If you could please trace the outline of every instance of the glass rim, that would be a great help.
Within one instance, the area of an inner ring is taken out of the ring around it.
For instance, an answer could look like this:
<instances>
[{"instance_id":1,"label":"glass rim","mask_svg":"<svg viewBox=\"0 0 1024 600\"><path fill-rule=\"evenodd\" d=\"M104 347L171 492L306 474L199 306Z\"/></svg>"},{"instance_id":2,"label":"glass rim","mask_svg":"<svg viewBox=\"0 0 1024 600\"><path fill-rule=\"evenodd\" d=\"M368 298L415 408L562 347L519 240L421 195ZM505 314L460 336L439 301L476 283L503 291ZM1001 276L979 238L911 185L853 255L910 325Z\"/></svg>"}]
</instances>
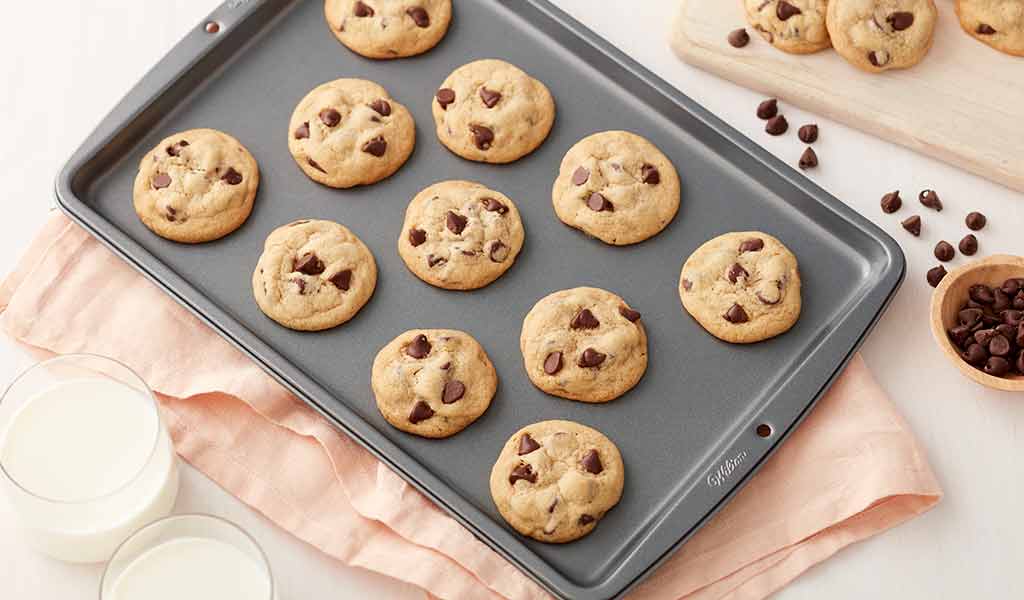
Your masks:
<instances>
[{"instance_id":1,"label":"glass rim","mask_svg":"<svg viewBox=\"0 0 1024 600\"><path fill-rule=\"evenodd\" d=\"M123 369L137 381L148 400L146 404L157 421L152 443L145 459L137 470L119 486L102 494L82 498L68 499L51 498L31 490L16 479L6 468L3 459L2 445L0 445L0 470L6 479L23 492L35 498L51 504L72 505L81 505L99 501L118 494L136 481L152 461L161 438L160 431L163 426L154 392L144 380L130 367L119 360L103 355L91 353L71 353L57 355L35 363L22 371L7 385L0 397L0 408L4 404L15 385L30 373L44 366L74 359L87 359L110 363ZM9 423L0 432L0 443L4 440Z\"/></svg>"},{"instance_id":2,"label":"glass rim","mask_svg":"<svg viewBox=\"0 0 1024 600\"><path fill-rule=\"evenodd\" d=\"M259 562L266 573L269 585L269 595L266 600L274 600L276 584L269 560L264 550L257 540L246 529L234 522L222 517L208 513L196 512L170 515L156 520L142 526L133 532L117 545L104 566L99 585L98 596L99 600L106 600L103 594L106 582L112 566L119 554L126 545L151 528L171 522L182 520L209 520L239 532L251 544L259 558ZM145 549L147 551L160 545Z\"/></svg>"}]
</instances>

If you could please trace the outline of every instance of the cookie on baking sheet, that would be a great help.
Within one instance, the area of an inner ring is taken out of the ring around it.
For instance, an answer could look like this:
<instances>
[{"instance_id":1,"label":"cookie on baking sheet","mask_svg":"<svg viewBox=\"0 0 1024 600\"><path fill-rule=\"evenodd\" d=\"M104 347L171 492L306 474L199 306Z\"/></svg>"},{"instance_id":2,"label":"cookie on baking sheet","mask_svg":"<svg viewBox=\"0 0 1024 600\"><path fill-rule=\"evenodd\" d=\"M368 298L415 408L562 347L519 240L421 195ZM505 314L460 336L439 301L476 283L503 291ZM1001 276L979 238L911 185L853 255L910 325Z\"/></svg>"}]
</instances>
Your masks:
<instances>
[{"instance_id":1,"label":"cookie on baking sheet","mask_svg":"<svg viewBox=\"0 0 1024 600\"><path fill-rule=\"evenodd\" d=\"M620 396L636 385L646 370L648 361L646 332L640 319L641 315L616 294L597 288L580 287L554 292L538 301L525 317L521 332L520 345L527 373L533 384L546 393L569 399L593 403L607 402Z\"/></svg>"},{"instance_id":2,"label":"cookie on baking sheet","mask_svg":"<svg viewBox=\"0 0 1024 600\"><path fill-rule=\"evenodd\" d=\"M830 0L826 16L826 22L833 45L838 53L855 66L867 72L876 73L891 69L907 68L917 64L927 53L931 46L937 19L937 10L933 0Z\"/></svg>"},{"instance_id":3,"label":"cookie on baking sheet","mask_svg":"<svg viewBox=\"0 0 1024 600\"><path fill-rule=\"evenodd\" d=\"M503 518L519 533L543 542L560 543L573 541L590 533L605 514L620 501L624 484L624 467L620 453L615 444L599 431L572 421L553 420L534 423L519 430L505 443L491 472L490 483L492 498Z\"/></svg>"},{"instance_id":4,"label":"cookie on baking sheet","mask_svg":"<svg viewBox=\"0 0 1024 600\"><path fill-rule=\"evenodd\" d=\"M657 234L669 224L677 213L680 202L680 179L672 163L656 146L645 139L627 131L606 131L588 136L577 143L565 154L552 190L552 200L556 214L563 222L609 244L624 245L640 242Z\"/></svg>"},{"instance_id":5,"label":"cookie on baking sheet","mask_svg":"<svg viewBox=\"0 0 1024 600\"><path fill-rule=\"evenodd\" d=\"M398 243L399 254L410 270L423 281L444 289L471 290L485 286L501 276L514 262L523 245L524 232L519 213L514 203L504 195L475 182L453 180L436 183L422 190L409 204Z\"/></svg>"},{"instance_id":6,"label":"cookie on baking sheet","mask_svg":"<svg viewBox=\"0 0 1024 600\"><path fill-rule=\"evenodd\" d=\"M309 331L328 329L348 321L363 307L373 294L377 277L377 268L373 255L358 237L341 224L324 220L299 220L275 229L268 237L252 278L253 292L259 308L269 317L288 328Z\"/></svg>"},{"instance_id":7,"label":"cookie on baking sheet","mask_svg":"<svg viewBox=\"0 0 1024 600\"><path fill-rule=\"evenodd\" d=\"M827 0L743 0L748 22L764 39L780 50L795 54L804 54L816 52L830 47L831 43L826 25Z\"/></svg>"},{"instance_id":8,"label":"cookie on baking sheet","mask_svg":"<svg viewBox=\"0 0 1024 600\"><path fill-rule=\"evenodd\" d=\"M734 343L753 343L773 337L787 331L796 323L801 311L801 284L796 257L777 239L760 231L726 233L703 244L687 259L681 271L679 291L683 306L709 333L722 340Z\"/></svg>"},{"instance_id":9,"label":"cookie on baking sheet","mask_svg":"<svg viewBox=\"0 0 1024 600\"><path fill-rule=\"evenodd\" d=\"M435 46L446 35L452 14L451 0L326 0L324 10L326 20L332 32L339 41L351 50L368 58L385 59L407 57L423 53Z\"/></svg>"},{"instance_id":10,"label":"cookie on baking sheet","mask_svg":"<svg viewBox=\"0 0 1024 600\"><path fill-rule=\"evenodd\" d=\"M387 344L377 355L372 366L371 384L379 410L387 421L398 429L428 438L444 438L455 434L469 426L488 409L497 387L496 371L484 350L476 340L462 331L441 329L408 330Z\"/></svg>"},{"instance_id":11,"label":"cookie on baking sheet","mask_svg":"<svg viewBox=\"0 0 1024 600\"><path fill-rule=\"evenodd\" d=\"M1017 56L1024 56L1024 0L956 0L955 7L961 26L969 35L990 46L1005 53Z\"/></svg>"},{"instance_id":12,"label":"cookie on baking sheet","mask_svg":"<svg viewBox=\"0 0 1024 600\"><path fill-rule=\"evenodd\" d=\"M487 59L468 63L456 69L444 81L436 93L432 105L438 138L449 150L466 159L488 163L506 163L514 161L532 152L545 140L552 127L555 116L555 103L547 87L515 66L501 60Z\"/></svg>"},{"instance_id":13,"label":"cookie on baking sheet","mask_svg":"<svg viewBox=\"0 0 1024 600\"><path fill-rule=\"evenodd\" d=\"M313 180L337 189L374 183L389 176L401 167L409 157L415 145L415 128L413 118L406 108L388 95L386 90L374 82L358 79L339 79L317 86L299 102L291 117L288 136L289 149L299 167Z\"/></svg>"},{"instance_id":14,"label":"cookie on baking sheet","mask_svg":"<svg viewBox=\"0 0 1024 600\"><path fill-rule=\"evenodd\" d=\"M199 243L221 238L243 225L251 212L259 184L259 171L255 159L240 142L228 134L212 129L194 129L168 136L142 158L133 189L133 202L136 213L146 226L161 237L184 243Z\"/></svg>"}]
</instances>

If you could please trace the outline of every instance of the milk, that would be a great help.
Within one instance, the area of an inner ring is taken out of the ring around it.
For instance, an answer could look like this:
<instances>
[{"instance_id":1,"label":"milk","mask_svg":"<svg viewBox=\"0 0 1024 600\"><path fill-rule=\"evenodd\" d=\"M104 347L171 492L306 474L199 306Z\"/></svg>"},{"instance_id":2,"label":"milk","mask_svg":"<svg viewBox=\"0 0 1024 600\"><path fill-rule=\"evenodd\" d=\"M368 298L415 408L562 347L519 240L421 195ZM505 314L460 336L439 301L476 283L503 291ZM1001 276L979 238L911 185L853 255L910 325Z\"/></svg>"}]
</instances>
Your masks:
<instances>
[{"instance_id":1,"label":"milk","mask_svg":"<svg viewBox=\"0 0 1024 600\"><path fill-rule=\"evenodd\" d=\"M106 377L94 376L58 380L27 395L8 420L0 442L0 463L7 475L5 482L30 544L58 559L75 562L104 562L123 539L143 525L170 514L178 489L178 473L172 446L149 392Z\"/></svg>"},{"instance_id":2,"label":"milk","mask_svg":"<svg viewBox=\"0 0 1024 600\"><path fill-rule=\"evenodd\" d=\"M147 550L132 561L117 577L109 594L103 593L103 600L263 600L271 599L271 582L268 572L251 556L229 544L215 539L196 537L184 537L171 540Z\"/></svg>"}]
</instances>

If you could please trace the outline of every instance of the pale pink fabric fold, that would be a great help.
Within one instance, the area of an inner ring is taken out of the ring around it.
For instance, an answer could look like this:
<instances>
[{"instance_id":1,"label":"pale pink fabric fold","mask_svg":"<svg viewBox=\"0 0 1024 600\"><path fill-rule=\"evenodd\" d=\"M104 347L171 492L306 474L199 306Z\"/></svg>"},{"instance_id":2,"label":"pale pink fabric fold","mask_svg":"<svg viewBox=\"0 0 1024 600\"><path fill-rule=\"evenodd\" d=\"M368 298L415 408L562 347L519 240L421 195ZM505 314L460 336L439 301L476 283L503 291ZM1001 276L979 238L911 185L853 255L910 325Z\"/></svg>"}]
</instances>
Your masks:
<instances>
[{"instance_id":1,"label":"pale pink fabric fold","mask_svg":"<svg viewBox=\"0 0 1024 600\"><path fill-rule=\"evenodd\" d=\"M365 451L292 396L245 357L66 218L54 214L0 288L0 326L12 338L42 353L92 352L112 356L132 366L158 392L178 453L217 483L291 533L340 561L407 581L440 598L546 598L548 594ZM631 595L643 599L757 599L765 597L847 545L879 533L931 508L941 499L941 490L914 436L858 356L808 418L735 499Z\"/></svg>"}]
</instances>

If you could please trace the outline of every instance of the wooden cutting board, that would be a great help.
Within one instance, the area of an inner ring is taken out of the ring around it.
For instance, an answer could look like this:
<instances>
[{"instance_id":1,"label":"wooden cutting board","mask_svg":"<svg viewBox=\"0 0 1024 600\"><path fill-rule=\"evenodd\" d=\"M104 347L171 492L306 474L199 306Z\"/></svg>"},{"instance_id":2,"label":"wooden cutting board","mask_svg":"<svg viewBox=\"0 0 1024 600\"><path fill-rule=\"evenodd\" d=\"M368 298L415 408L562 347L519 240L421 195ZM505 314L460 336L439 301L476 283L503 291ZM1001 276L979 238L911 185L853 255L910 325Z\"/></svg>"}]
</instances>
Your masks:
<instances>
[{"instance_id":1,"label":"wooden cutting board","mask_svg":"<svg viewBox=\"0 0 1024 600\"><path fill-rule=\"evenodd\" d=\"M682 60L732 81L934 157L1020 191L1024 191L1024 58L1005 55L979 42L961 30L951 0L937 0L940 16L932 49L922 62L910 69L874 74L862 73L831 50L800 56L783 53L767 43L747 25L741 0L684 0L673 27L671 44ZM727 43L727 34L732 30L746 25L752 41L744 48L735 49Z\"/></svg>"}]
</instances>

